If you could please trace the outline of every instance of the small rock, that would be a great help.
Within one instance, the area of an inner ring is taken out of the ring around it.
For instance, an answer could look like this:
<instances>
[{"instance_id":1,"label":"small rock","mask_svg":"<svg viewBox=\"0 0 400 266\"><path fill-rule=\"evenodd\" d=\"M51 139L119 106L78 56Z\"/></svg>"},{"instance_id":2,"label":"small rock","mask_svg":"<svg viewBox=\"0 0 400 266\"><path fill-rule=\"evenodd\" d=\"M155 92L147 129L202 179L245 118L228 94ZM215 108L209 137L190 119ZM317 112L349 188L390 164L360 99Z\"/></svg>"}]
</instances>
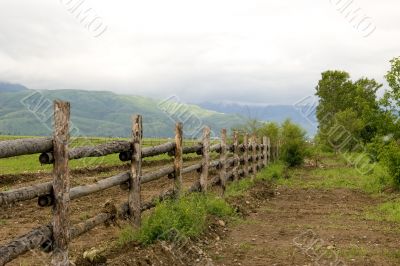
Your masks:
<instances>
[{"instance_id":1,"label":"small rock","mask_svg":"<svg viewBox=\"0 0 400 266\"><path fill-rule=\"evenodd\" d=\"M334 246L330 245L326 247L328 248L326 249L330 250L334 249Z\"/></svg>"},{"instance_id":2,"label":"small rock","mask_svg":"<svg viewBox=\"0 0 400 266\"><path fill-rule=\"evenodd\" d=\"M218 241L220 240L220 237L218 235L215 240Z\"/></svg>"},{"instance_id":3,"label":"small rock","mask_svg":"<svg viewBox=\"0 0 400 266\"><path fill-rule=\"evenodd\" d=\"M218 224L223 227L225 227L226 224L225 223L223 220L218 220Z\"/></svg>"},{"instance_id":4,"label":"small rock","mask_svg":"<svg viewBox=\"0 0 400 266\"><path fill-rule=\"evenodd\" d=\"M83 258L88 261L93 263L102 263L106 262L106 258L100 254L103 251L93 248L92 249L83 253Z\"/></svg>"},{"instance_id":5,"label":"small rock","mask_svg":"<svg viewBox=\"0 0 400 266\"><path fill-rule=\"evenodd\" d=\"M250 204L250 202L249 201L245 201L246 204Z\"/></svg>"}]
</instances>

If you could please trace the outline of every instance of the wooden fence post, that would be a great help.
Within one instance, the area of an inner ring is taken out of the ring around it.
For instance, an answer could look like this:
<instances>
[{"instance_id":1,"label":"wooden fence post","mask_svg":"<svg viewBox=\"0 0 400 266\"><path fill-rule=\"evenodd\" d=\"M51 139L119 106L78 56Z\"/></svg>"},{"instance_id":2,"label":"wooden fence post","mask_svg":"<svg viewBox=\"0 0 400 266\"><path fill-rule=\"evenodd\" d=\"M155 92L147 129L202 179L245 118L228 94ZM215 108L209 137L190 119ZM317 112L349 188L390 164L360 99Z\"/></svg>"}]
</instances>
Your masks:
<instances>
[{"instance_id":1,"label":"wooden fence post","mask_svg":"<svg viewBox=\"0 0 400 266\"><path fill-rule=\"evenodd\" d=\"M268 136L267 138L267 164L269 165L271 162L271 140Z\"/></svg>"},{"instance_id":2,"label":"wooden fence post","mask_svg":"<svg viewBox=\"0 0 400 266\"><path fill-rule=\"evenodd\" d=\"M132 151L131 165L131 169L129 181L129 191L128 202L131 220L134 226L140 227L141 221L141 179L142 171L141 167L142 161L142 154L141 150L142 142L142 115L135 115L132 120L132 143L131 147Z\"/></svg>"},{"instance_id":3,"label":"wooden fence post","mask_svg":"<svg viewBox=\"0 0 400 266\"><path fill-rule=\"evenodd\" d=\"M210 139L210 128L206 125L203 130L202 145L202 165L200 179L200 185L202 193L207 191L207 184L209 172L209 163L210 157L209 159Z\"/></svg>"},{"instance_id":4,"label":"wooden fence post","mask_svg":"<svg viewBox=\"0 0 400 266\"><path fill-rule=\"evenodd\" d=\"M256 144L257 148L257 168L258 172L263 166L263 162L262 155L263 154L262 147L262 142L260 138L256 138L256 140L259 142Z\"/></svg>"},{"instance_id":5,"label":"wooden fence post","mask_svg":"<svg viewBox=\"0 0 400 266\"><path fill-rule=\"evenodd\" d=\"M248 177L249 173L249 152L249 136L247 132L244 136L244 143L243 141L244 149L244 177Z\"/></svg>"},{"instance_id":6,"label":"wooden fence post","mask_svg":"<svg viewBox=\"0 0 400 266\"><path fill-rule=\"evenodd\" d=\"M239 149L238 133L239 132L235 131L233 137L233 144L234 160L233 177L234 181L236 181L239 179L239 175L238 173L240 164Z\"/></svg>"},{"instance_id":7,"label":"wooden fence post","mask_svg":"<svg viewBox=\"0 0 400 266\"><path fill-rule=\"evenodd\" d=\"M252 168L253 172L252 179L254 179L256 175L257 171L257 159L256 142L256 138L255 134L253 134L252 139Z\"/></svg>"},{"instance_id":8,"label":"wooden fence post","mask_svg":"<svg viewBox=\"0 0 400 266\"><path fill-rule=\"evenodd\" d=\"M175 189L179 197L182 189L182 173L181 173L183 162L183 156L182 158L183 150L183 124L179 122L180 123L176 123L175 133L176 132L175 138L175 142L174 163L174 183Z\"/></svg>"},{"instance_id":9,"label":"wooden fence post","mask_svg":"<svg viewBox=\"0 0 400 266\"><path fill-rule=\"evenodd\" d=\"M263 150L263 167L266 167L268 163L267 150L268 146L267 145L267 137L265 136L263 136L262 141L263 147L262 152Z\"/></svg>"},{"instance_id":10,"label":"wooden fence post","mask_svg":"<svg viewBox=\"0 0 400 266\"><path fill-rule=\"evenodd\" d=\"M70 237L69 226L70 228L69 209L70 198L69 194L70 188L70 183L68 163L68 150L69 134L70 112L70 103L56 100L54 103L54 127L53 150L54 157L53 170L53 193L54 197L53 212L53 219L52 224L53 228L54 248L51 261L52 265L58 265L63 266L69 265L69 252L68 250Z\"/></svg>"},{"instance_id":11,"label":"wooden fence post","mask_svg":"<svg viewBox=\"0 0 400 266\"><path fill-rule=\"evenodd\" d=\"M225 192L226 186L226 168L227 170L226 161L226 129L222 129L221 132L221 142L220 161L220 167L219 172L220 180L222 188L222 196Z\"/></svg>"}]
</instances>

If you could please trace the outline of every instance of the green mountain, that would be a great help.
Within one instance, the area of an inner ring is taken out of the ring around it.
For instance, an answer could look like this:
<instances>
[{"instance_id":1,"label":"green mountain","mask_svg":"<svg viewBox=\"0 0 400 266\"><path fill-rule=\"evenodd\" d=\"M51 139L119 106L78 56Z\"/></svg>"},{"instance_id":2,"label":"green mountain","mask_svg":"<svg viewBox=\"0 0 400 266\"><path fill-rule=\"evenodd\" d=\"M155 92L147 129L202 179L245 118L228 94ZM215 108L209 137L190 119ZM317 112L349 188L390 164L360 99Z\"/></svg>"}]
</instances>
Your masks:
<instances>
[{"instance_id":1,"label":"green mountain","mask_svg":"<svg viewBox=\"0 0 400 266\"><path fill-rule=\"evenodd\" d=\"M184 122L184 130L186 137L198 137L204 124L210 126L215 135L219 135L221 128L230 128L245 123L244 118L238 115L228 114L207 110L195 105L180 104L171 100L163 101L137 96L118 95L112 92L98 91L64 90L50 90L36 91L27 89L20 85L0 83L0 134L25 135L51 135L52 102L55 98L71 102L71 108L72 136L96 136L129 137L131 133L131 118L133 114L141 114L143 118L143 133L145 137L170 137L174 135L174 126L176 121Z\"/></svg>"}]
</instances>

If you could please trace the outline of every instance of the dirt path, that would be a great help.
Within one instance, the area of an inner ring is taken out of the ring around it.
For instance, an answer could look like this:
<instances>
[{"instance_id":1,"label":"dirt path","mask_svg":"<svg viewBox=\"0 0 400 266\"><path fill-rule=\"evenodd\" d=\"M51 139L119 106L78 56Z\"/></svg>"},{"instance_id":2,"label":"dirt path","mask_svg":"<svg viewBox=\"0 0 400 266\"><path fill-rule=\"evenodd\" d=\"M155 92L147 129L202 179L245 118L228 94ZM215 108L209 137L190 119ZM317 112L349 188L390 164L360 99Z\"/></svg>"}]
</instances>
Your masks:
<instances>
[{"instance_id":1,"label":"dirt path","mask_svg":"<svg viewBox=\"0 0 400 266\"><path fill-rule=\"evenodd\" d=\"M229 234L221 240L208 245L207 251L213 260L213 265L373 265L400 265L400 259L400 233L398 229L398 224L365 220L364 208L375 205L380 201L360 192L344 189L327 190L301 189L278 187L275 192L275 196L261 202L260 206L243 221L229 227Z\"/></svg>"}]
</instances>

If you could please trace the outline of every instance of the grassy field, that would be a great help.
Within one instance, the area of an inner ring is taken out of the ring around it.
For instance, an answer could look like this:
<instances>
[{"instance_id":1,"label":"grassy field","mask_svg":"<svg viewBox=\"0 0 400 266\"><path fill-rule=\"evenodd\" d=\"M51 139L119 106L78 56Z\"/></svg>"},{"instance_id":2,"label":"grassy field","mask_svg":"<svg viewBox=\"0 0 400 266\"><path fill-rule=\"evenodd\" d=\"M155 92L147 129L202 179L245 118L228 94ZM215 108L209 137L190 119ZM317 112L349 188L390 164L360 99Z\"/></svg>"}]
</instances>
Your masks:
<instances>
[{"instance_id":1,"label":"grassy field","mask_svg":"<svg viewBox=\"0 0 400 266\"><path fill-rule=\"evenodd\" d=\"M35 154L31 155L26 155L15 157L0 159L0 174L4 175L8 174L35 173L50 172L52 168L52 165L41 165L38 159L40 154ZM127 163L119 160L118 154L113 154L102 157L83 158L69 161L70 169L88 168L92 168L100 165L104 167L111 166L122 165ZM116 140L127 140L129 139L115 138L88 137L86 138L71 138L70 147L89 146L93 146L102 144ZM173 139L163 139L147 138L143 140L143 146L146 147L158 145L167 142L173 141ZM144 161L152 161L167 160L171 158L166 154L145 158ZM16 136L0 135L0 141L27 138L33 138L29 136ZM198 142L195 140L184 140L184 146L189 146ZM189 155L185 155L185 158L195 157L197 154L191 154Z\"/></svg>"}]
</instances>

